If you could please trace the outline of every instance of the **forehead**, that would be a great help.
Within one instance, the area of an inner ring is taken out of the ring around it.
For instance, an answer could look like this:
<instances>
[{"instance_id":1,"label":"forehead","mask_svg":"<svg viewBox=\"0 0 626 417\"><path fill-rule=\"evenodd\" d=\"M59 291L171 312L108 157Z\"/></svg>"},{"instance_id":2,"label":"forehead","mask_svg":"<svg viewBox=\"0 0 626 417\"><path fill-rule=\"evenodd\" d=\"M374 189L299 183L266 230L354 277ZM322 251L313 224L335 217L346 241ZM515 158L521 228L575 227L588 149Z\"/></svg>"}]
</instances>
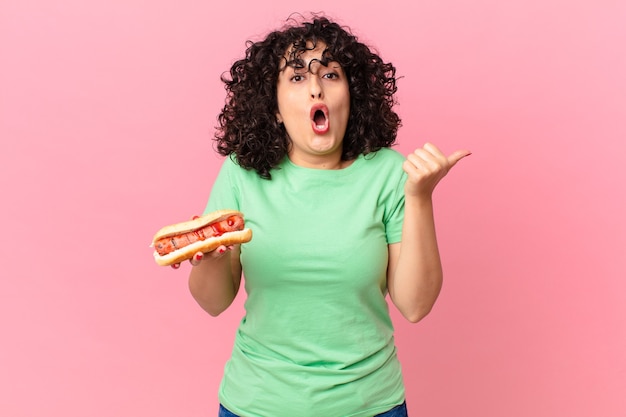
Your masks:
<instances>
[{"instance_id":1,"label":"forehead","mask_svg":"<svg viewBox=\"0 0 626 417\"><path fill-rule=\"evenodd\" d=\"M295 42L288 47L283 56L284 60L286 61L286 65L292 66L300 61L309 61L312 59L322 60L327 53L327 46L325 42L321 41L315 41L307 40L306 43L299 41Z\"/></svg>"},{"instance_id":2,"label":"forehead","mask_svg":"<svg viewBox=\"0 0 626 417\"><path fill-rule=\"evenodd\" d=\"M316 63L319 65L328 66L329 63L334 61L328 50L326 43L321 41L314 42L309 40L301 43L300 42L292 44L285 52L283 56L283 63L280 68L281 73L282 72L287 69L304 69L309 70L311 69L311 65Z\"/></svg>"},{"instance_id":3,"label":"forehead","mask_svg":"<svg viewBox=\"0 0 626 417\"><path fill-rule=\"evenodd\" d=\"M318 40L306 40L306 42L298 41L291 44L287 49L285 53L285 57L292 56L299 56L303 54L307 54L314 53L322 54L326 49L327 45L324 41Z\"/></svg>"}]
</instances>

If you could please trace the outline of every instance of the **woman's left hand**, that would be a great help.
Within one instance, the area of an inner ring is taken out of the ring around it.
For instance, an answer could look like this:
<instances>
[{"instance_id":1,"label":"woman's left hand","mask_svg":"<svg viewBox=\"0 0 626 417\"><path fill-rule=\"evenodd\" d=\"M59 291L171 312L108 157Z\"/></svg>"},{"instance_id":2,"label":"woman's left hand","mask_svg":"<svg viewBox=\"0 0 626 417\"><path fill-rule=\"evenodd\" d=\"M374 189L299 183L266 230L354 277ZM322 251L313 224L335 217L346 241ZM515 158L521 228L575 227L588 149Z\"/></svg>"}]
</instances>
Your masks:
<instances>
[{"instance_id":1,"label":"woman's left hand","mask_svg":"<svg viewBox=\"0 0 626 417\"><path fill-rule=\"evenodd\" d=\"M471 152L464 150L460 150L453 153L449 156L445 156L436 146L430 143L426 143L422 148L418 148L412 153L408 155L403 165L404 170L408 176L405 186L405 194L407 197L430 198L436 186L439 182L450 170L456 163L465 157L471 155Z\"/></svg>"}]
</instances>

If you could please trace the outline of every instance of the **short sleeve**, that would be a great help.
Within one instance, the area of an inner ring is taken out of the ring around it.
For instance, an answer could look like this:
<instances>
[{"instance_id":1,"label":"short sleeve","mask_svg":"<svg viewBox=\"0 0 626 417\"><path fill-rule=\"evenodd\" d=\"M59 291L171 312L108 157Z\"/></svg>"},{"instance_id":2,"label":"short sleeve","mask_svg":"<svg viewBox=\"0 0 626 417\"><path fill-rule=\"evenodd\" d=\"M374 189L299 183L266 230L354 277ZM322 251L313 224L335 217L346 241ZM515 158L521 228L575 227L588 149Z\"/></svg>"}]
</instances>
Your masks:
<instances>
[{"instance_id":1,"label":"short sleeve","mask_svg":"<svg viewBox=\"0 0 626 417\"><path fill-rule=\"evenodd\" d=\"M405 157L397 151L393 151L389 149L382 150L387 158L383 168L379 171L383 179L382 192L384 204L384 211L383 222L385 226L386 239L388 244L399 243L402 238L402 229L404 218L405 199L404 188L407 176L402 167Z\"/></svg>"},{"instance_id":2,"label":"short sleeve","mask_svg":"<svg viewBox=\"0 0 626 417\"><path fill-rule=\"evenodd\" d=\"M386 202L384 223L387 242L389 244L397 243L401 241L402 235L402 228L404 217L405 198L404 197L404 184L406 180L406 176L403 174L398 182L395 183L394 188L390 190L389 197Z\"/></svg>"}]
</instances>

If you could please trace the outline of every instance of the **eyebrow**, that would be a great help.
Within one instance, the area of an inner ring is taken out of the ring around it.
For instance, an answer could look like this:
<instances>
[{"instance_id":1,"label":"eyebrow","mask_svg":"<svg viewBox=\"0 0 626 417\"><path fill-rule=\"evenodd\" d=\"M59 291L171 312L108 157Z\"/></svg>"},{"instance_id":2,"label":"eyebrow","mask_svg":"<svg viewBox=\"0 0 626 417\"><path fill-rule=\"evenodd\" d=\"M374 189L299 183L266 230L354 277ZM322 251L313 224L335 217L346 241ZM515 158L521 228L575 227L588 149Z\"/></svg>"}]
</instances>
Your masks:
<instances>
[{"instance_id":1,"label":"eyebrow","mask_svg":"<svg viewBox=\"0 0 626 417\"><path fill-rule=\"evenodd\" d=\"M307 65L305 60L298 58L290 61L284 60L285 64L281 69L280 67L280 72L283 72L287 70L287 68L291 68L294 72L298 70L305 70L305 73L315 74L317 71L313 72L310 67L314 64L317 63L326 68L338 69L343 70L343 68L338 62L331 59L321 59L316 57L309 60Z\"/></svg>"}]
</instances>

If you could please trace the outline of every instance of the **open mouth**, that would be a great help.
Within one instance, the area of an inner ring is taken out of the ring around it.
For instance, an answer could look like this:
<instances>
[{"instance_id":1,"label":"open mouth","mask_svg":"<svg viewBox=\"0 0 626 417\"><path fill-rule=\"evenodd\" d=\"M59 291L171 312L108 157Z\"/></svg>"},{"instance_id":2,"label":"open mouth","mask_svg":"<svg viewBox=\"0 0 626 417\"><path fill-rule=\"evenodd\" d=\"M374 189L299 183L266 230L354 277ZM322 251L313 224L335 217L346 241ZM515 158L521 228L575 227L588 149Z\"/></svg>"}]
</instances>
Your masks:
<instances>
[{"instance_id":1,"label":"open mouth","mask_svg":"<svg viewBox=\"0 0 626 417\"><path fill-rule=\"evenodd\" d=\"M327 107L323 105L314 106L311 110L311 115L312 127L315 132L319 134L322 134L328 131L329 128L328 111Z\"/></svg>"}]
</instances>

